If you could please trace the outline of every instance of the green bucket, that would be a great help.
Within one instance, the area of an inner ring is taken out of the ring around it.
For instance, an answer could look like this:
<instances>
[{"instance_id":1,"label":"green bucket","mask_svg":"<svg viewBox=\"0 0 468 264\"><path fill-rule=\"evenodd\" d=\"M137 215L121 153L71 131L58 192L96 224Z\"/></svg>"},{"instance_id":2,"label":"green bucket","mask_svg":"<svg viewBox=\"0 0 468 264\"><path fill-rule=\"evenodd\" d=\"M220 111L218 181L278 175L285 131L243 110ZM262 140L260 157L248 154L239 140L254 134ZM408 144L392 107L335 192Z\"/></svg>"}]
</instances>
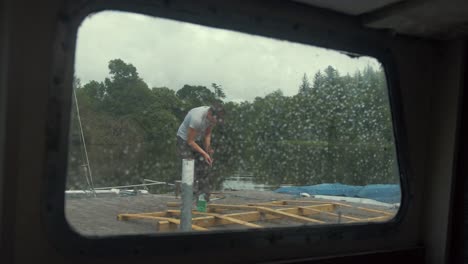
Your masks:
<instances>
[{"instance_id":1,"label":"green bucket","mask_svg":"<svg viewBox=\"0 0 468 264\"><path fill-rule=\"evenodd\" d=\"M198 196L200 197L199 198L197 202L197 211L202 212L206 212L206 205L207 203L205 199L203 194L202 194Z\"/></svg>"}]
</instances>

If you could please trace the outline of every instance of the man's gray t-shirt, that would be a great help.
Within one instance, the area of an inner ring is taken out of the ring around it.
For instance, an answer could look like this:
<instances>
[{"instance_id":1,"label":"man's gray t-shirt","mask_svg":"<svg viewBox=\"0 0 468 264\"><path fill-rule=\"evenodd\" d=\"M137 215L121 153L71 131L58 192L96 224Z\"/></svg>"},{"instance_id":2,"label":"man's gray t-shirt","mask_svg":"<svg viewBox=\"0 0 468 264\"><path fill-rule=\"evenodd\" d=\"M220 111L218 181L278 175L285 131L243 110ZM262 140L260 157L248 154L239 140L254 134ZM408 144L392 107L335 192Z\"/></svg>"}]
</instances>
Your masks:
<instances>
[{"instance_id":1,"label":"man's gray t-shirt","mask_svg":"<svg viewBox=\"0 0 468 264\"><path fill-rule=\"evenodd\" d=\"M194 129L197 133L196 140L201 140L205 132L209 125L209 121L206 117L210 106L202 106L200 107L194 108L190 110L184 119L178 130L177 135L178 136L187 141L187 134L190 127Z\"/></svg>"}]
</instances>

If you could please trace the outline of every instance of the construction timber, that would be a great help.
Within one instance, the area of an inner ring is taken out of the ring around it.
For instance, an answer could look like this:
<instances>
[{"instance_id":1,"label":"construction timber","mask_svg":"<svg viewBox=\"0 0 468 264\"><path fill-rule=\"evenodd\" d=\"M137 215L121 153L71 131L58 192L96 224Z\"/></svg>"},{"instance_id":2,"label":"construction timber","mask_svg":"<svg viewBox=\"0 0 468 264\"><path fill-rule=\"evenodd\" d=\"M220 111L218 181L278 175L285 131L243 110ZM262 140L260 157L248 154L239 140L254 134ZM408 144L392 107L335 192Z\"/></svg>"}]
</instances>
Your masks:
<instances>
[{"instance_id":1,"label":"construction timber","mask_svg":"<svg viewBox=\"0 0 468 264\"><path fill-rule=\"evenodd\" d=\"M276 226L305 225L315 225L340 223L374 222L383 221L387 221L393 218L395 214L391 212L334 202L308 201L296 200L281 200L268 202L241 204L207 204L207 212L199 212L193 209L192 216L192 231L206 231L222 227L227 228L236 226L237 228L256 229L275 226L271 224L276 222ZM156 230L162 232L175 231L179 229L180 221L180 203L176 202L168 202L166 211L124 214L118 214L117 218L119 221L140 220L144 219L154 221Z\"/></svg>"}]
</instances>

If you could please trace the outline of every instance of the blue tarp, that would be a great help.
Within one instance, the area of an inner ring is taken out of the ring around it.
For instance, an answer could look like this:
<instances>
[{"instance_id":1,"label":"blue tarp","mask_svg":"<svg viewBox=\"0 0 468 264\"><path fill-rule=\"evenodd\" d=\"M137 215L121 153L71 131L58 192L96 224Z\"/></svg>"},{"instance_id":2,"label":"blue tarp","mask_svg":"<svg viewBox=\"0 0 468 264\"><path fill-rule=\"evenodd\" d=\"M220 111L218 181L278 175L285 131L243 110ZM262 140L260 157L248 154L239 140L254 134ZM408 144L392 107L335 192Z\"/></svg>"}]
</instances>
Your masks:
<instances>
[{"instance_id":1,"label":"blue tarp","mask_svg":"<svg viewBox=\"0 0 468 264\"><path fill-rule=\"evenodd\" d=\"M307 193L311 195L325 195L338 196L353 197L373 199L374 200L387 203L399 203L401 199L401 195L400 186L395 184L374 184L363 186L346 185L338 183L328 184L330 183L321 184L308 186L294 186L282 187L276 190L277 193L284 193L294 195L298 195L301 193Z\"/></svg>"}]
</instances>

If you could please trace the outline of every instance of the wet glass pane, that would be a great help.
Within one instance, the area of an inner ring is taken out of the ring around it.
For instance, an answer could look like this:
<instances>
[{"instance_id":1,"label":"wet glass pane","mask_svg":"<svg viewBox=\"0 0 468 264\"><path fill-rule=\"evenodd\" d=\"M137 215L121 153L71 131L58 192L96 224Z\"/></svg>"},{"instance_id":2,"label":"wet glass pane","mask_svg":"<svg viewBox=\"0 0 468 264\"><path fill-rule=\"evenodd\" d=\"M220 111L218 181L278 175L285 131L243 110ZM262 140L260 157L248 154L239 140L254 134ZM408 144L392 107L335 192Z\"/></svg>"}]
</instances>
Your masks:
<instances>
[{"instance_id":1,"label":"wet glass pane","mask_svg":"<svg viewBox=\"0 0 468 264\"><path fill-rule=\"evenodd\" d=\"M107 11L92 15L85 19L78 32L66 193L66 216L71 226L84 235L154 234L187 230L204 230L253 229L275 226L341 224L391 220L398 210L401 197L398 168L386 79L383 67L376 59L364 56L350 57L341 52L307 45L135 14ZM182 159L193 161L194 167L182 167ZM186 216L181 211L184 196L185 200ZM183 172L190 176L182 181Z\"/></svg>"}]
</instances>

